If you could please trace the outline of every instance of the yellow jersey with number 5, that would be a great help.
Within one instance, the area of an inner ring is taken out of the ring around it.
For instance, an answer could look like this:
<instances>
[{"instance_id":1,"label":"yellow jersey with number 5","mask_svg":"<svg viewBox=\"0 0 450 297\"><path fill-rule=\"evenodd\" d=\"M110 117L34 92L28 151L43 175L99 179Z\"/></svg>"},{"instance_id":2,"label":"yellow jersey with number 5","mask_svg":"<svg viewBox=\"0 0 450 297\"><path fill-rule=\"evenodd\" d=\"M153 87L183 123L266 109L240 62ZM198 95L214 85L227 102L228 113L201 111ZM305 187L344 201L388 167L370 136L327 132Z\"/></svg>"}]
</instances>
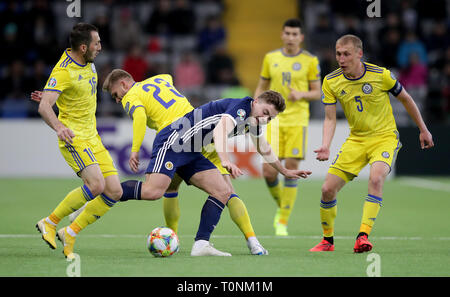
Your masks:
<instances>
[{"instance_id":1,"label":"yellow jersey with number 5","mask_svg":"<svg viewBox=\"0 0 450 297\"><path fill-rule=\"evenodd\" d=\"M58 62L54 67L46 84L43 90L46 91L58 92L60 94L56 102L59 112L58 118L64 125L72 130L77 138L82 139L89 139L95 137L97 134L95 113L97 105L97 85L98 79L95 67L93 63L87 63L83 66L71 58L71 49L66 49Z\"/></svg>"},{"instance_id":2,"label":"yellow jersey with number 5","mask_svg":"<svg viewBox=\"0 0 450 297\"><path fill-rule=\"evenodd\" d=\"M262 79L270 80L270 89L279 92L285 100L286 108L284 112L280 113L277 117L279 126L308 126L310 113L309 108L309 102L305 100L293 101L288 99L290 92L290 87L298 91L309 91L309 81L320 80L320 68L318 58L307 51L302 49L298 54L292 55L286 55L281 48L268 53L264 57L262 69L260 75Z\"/></svg>"},{"instance_id":3,"label":"yellow jersey with number 5","mask_svg":"<svg viewBox=\"0 0 450 297\"><path fill-rule=\"evenodd\" d=\"M134 113L137 108L143 108L147 117L147 127L154 129L158 132L162 129L187 113L194 109L186 97L177 91L173 85L173 81L171 76L167 74L156 75L143 81L135 83L122 99L122 106L132 119Z\"/></svg>"},{"instance_id":4,"label":"yellow jersey with number 5","mask_svg":"<svg viewBox=\"0 0 450 297\"><path fill-rule=\"evenodd\" d=\"M339 100L349 124L351 134L358 136L371 136L397 130L396 124L389 98L389 92L396 96L402 91L402 86L394 76L388 69L364 62L364 72L361 77L353 79L347 78L340 67L326 76L323 81L322 88L323 93L322 100L322 104L336 104Z\"/></svg>"}]
</instances>

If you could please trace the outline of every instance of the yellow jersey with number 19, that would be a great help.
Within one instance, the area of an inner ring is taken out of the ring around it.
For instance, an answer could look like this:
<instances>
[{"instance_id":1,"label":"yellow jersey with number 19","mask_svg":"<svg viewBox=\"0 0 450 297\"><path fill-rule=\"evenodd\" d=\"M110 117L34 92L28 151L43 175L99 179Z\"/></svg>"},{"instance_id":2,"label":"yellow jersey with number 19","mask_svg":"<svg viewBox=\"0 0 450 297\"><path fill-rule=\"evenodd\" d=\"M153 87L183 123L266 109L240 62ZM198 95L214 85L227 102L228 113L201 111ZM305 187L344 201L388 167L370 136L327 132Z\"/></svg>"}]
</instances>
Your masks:
<instances>
[{"instance_id":1,"label":"yellow jersey with number 19","mask_svg":"<svg viewBox=\"0 0 450 297\"><path fill-rule=\"evenodd\" d=\"M340 68L329 74L324 78L322 86L323 95L321 100L325 104L335 104L339 100L349 124L351 134L357 136L371 136L397 130L396 124L389 98L389 92L396 96L402 91L402 86L388 69L364 62L364 72L361 77L354 79L347 78L343 73L342 69Z\"/></svg>"},{"instance_id":2,"label":"yellow jersey with number 19","mask_svg":"<svg viewBox=\"0 0 450 297\"><path fill-rule=\"evenodd\" d=\"M286 105L286 109L276 117L280 127L285 126L308 126L310 113L309 108L309 102L305 100L293 101L288 99L290 92L290 87L298 91L309 91L309 81L320 80L320 68L318 58L307 51L302 49L297 55L286 55L281 48L268 53L264 57L262 70L260 75L262 79L270 80L270 89L278 92L284 97Z\"/></svg>"},{"instance_id":3,"label":"yellow jersey with number 19","mask_svg":"<svg viewBox=\"0 0 450 297\"><path fill-rule=\"evenodd\" d=\"M98 133L96 127L96 118L95 116L97 104L97 85L98 79L95 67L93 63L87 63L83 66L71 58L71 48L65 50L57 64L55 65L43 90L61 93L56 102L59 112L58 118L64 125L72 130L78 139L89 139L95 137Z\"/></svg>"}]
</instances>

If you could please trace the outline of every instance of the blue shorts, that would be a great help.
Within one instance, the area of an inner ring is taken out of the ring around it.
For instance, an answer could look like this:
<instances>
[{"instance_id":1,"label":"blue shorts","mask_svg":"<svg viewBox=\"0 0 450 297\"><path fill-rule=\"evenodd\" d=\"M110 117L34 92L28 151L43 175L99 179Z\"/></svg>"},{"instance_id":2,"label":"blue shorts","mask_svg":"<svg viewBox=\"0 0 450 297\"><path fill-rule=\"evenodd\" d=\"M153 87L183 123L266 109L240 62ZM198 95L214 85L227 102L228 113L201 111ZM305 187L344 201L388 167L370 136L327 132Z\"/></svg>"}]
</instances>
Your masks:
<instances>
[{"instance_id":1,"label":"blue shorts","mask_svg":"<svg viewBox=\"0 0 450 297\"><path fill-rule=\"evenodd\" d=\"M173 178L176 172L187 184L191 177L198 172L217 168L213 163L203 156L204 155L200 152L178 151L180 150L174 151L172 146L176 143L179 143L179 136L177 131L172 129L168 126L159 132L154 139L150 163L146 171L147 174L154 173L161 173Z\"/></svg>"}]
</instances>

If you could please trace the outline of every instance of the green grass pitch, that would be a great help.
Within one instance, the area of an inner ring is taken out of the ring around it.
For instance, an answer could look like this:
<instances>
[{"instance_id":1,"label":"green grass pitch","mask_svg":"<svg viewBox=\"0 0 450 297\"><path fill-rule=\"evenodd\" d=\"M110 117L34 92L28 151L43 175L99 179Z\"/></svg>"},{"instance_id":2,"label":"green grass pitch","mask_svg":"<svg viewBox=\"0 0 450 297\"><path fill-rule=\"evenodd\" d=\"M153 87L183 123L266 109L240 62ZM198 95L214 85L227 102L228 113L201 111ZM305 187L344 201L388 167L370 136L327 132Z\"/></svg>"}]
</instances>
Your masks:
<instances>
[{"instance_id":1,"label":"green grass pitch","mask_svg":"<svg viewBox=\"0 0 450 297\"><path fill-rule=\"evenodd\" d=\"M377 253L380 275L388 277L407 276L450 276L450 178L397 178L386 181L383 205L370 238L375 247L371 253L354 254L352 250L361 219L363 201L367 193L367 181L357 179L346 186L338 195L338 215L336 220L335 251L326 253L310 253L309 249L320 241L319 205L321 180L302 180L299 184L299 194L289 225L289 236L285 238L275 237L272 224L276 206L266 190L263 179L233 181L237 192L244 201L250 214L253 226L261 243L270 251L268 256L250 256L244 238L229 216L228 209L224 211L211 239L216 248L232 253L233 257L190 257L190 251L199 222L200 212L206 195L196 188L183 185L180 191L180 202L181 214L179 231L180 251L170 258L154 258L146 249L146 236L155 227L163 225L162 201L130 201L117 204L101 219L88 227L78 236L75 251L80 257L80 276L90 276L235 277L337 276L364 277L371 262L370 254ZM36 222L51 212L68 191L80 185L80 179L0 179L1 196L0 201L0 276L66 276L66 270L69 264L63 256L60 242L57 250L51 250L44 244L35 228ZM67 218L61 222L59 228L68 224Z\"/></svg>"}]
</instances>

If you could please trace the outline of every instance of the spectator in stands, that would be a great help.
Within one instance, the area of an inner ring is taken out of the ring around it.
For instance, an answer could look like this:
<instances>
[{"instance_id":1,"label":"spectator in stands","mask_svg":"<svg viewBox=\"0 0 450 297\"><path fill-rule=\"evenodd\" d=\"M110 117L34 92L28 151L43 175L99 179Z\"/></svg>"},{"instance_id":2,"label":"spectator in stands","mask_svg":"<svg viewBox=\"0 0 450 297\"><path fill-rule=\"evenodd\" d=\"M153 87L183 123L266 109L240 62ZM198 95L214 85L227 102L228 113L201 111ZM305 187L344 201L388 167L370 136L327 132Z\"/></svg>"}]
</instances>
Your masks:
<instances>
[{"instance_id":1,"label":"spectator in stands","mask_svg":"<svg viewBox=\"0 0 450 297\"><path fill-rule=\"evenodd\" d=\"M408 66L411 53L415 53L419 56L419 61L423 64L427 64L427 53L424 44L417 38L416 34L412 31L408 31L405 40L400 43L399 49L397 53L397 63L399 67L404 68Z\"/></svg>"},{"instance_id":2,"label":"spectator in stands","mask_svg":"<svg viewBox=\"0 0 450 297\"><path fill-rule=\"evenodd\" d=\"M93 23L93 25L97 27L98 29L99 34L101 37L102 50L110 50L112 46L111 39L111 21L109 15L108 9L105 7L103 7L99 9L97 14Z\"/></svg>"},{"instance_id":3,"label":"spectator in stands","mask_svg":"<svg viewBox=\"0 0 450 297\"><path fill-rule=\"evenodd\" d=\"M169 14L169 30L172 35L179 36L185 36L194 33L196 28L196 19L194 11L189 0L175 0L175 4L173 8Z\"/></svg>"},{"instance_id":4,"label":"spectator in stands","mask_svg":"<svg viewBox=\"0 0 450 297\"><path fill-rule=\"evenodd\" d=\"M203 68L201 64L198 59L193 52L185 52L181 57L179 63L175 67L174 73L175 79L175 85L182 93L186 92L189 93L192 89L196 89L200 87L204 84L205 80L205 76Z\"/></svg>"},{"instance_id":5,"label":"spectator in stands","mask_svg":"<svg viewBox=\"0 0 450 297\"><path fill-rule=\"evenodd\" d=\"M140 41L141 35L140 24L132 18L132 13L130 9L126 7L121 9L120 14L119 20L113 22L112 31L112 42L115 49L118 50L125 51L135 44L141 44L141 39Z\"/></svg>"},{"instance_id":6,"label":"spectator in stands","mask_svg":"<svg viewBox=\"0 0 450 297\"><path fill-rule=\"evenodd\" d=\"M153 10L145 26L145 31L153 35L167 35L169 32L169 25L171 6L171 0L158 0L156 6Z\"/></svg>"},{"instance_id":7,"label":"spectator in stands","mask_svg":"<svg viewBox=\"0 0 450 297\"><path fill-rule=\"evenodd\" d=\"M404 87L408 89L422 87L426 86L427 80L427 74L428 70L426 64L422 63L417 53L415 52L411 52L409 58L409 62L407 67L402 69L399 76L399 81Z\"/></svg>"},{"instance_id":8,"label":"spectator in stands","mask_svg":"<svg viewBox=\"0 0 450 297\"><path fill-rule=\"evenodd\" d=\"M210 58L207 64L207 82L214 85L221 85L228 84L228 85L232 83L234 78L234 65L233 61L226 51L223 46L220 46L215 49L214 54Z\"/></svg>"},{"instance_id":9,"label":"spectator in stands","mask_svg":"<svg viewBox=\"0 0 450 297\"><path fill-rule=\"evenodd\" d=\"M219 16L214 15L207 17L205 27L201 29L198 35L198 48L199 52L204 54L207 56L212 52L215 47L221 45L225 44L226 38L226 32L224 27L221 21Z\"/></svg>"},{"instance_id":10,"label":"spectator in stands","mask_svg":"<svg viewBox=\"0 0 450 297\"><path fill-rule=\"evenodd\" d=\"M132 75L134 80L138 82L144 80L147 76L150 67L143 54L142 47L138 44L133 44L128 51L127 55L124 59L122 69L126 71Z\"/></svg>"}]
</instances>

